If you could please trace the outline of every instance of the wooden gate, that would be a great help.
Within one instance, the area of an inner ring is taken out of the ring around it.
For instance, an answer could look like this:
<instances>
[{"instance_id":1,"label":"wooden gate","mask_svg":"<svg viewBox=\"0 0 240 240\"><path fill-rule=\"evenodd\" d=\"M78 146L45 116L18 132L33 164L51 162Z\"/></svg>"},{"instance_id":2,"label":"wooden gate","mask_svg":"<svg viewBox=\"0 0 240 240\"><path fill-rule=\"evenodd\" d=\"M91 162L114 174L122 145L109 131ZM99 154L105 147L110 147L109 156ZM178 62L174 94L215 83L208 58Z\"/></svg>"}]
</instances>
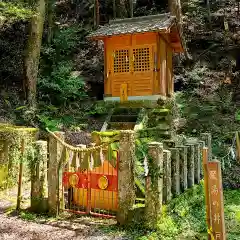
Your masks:
<instances>
[{"instance_id":1,"label":"wooden gate","mask_svg":"<svg viewBox=\"0 0 240 240\"><path fill-rule=\"evenodd\" d=\"M84 214L88 214L96 216L106 217L108 218L115 217L118 207L118 160L119 155L116 150L117 154L116 163L105 160L98 166L91 169L82 170L79 168L69 168L63 172L63 177L62 192L64 200L64 206L62 206L63 210L75 213Z\"/></svg>"}]
</instances>

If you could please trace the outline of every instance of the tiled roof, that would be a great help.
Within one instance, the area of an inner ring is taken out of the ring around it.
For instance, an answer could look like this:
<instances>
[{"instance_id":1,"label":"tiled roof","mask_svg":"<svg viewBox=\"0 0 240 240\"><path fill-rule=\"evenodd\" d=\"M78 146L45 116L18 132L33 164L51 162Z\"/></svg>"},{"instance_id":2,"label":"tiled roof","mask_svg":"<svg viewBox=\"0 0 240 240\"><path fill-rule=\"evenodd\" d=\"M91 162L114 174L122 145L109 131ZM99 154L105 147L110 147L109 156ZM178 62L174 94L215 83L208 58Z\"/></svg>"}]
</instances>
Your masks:
<instances>
[{"instance_id":1,"label":"tiled roof","mask_svg":"<svg viewBox=\"0 0 240 240\"><path fill-rule=\"evenodd\" d=\"M138 33L151 32L158 31L169 28L171 25L175 23L175 17L170 15L169 13L165 14L153 15L141 17L128 18L115 20L110 21L109 24L103 26L98 29L94 32L87 36L90 38L99 37L128 34Z\"/></svg>"}]
</instances>

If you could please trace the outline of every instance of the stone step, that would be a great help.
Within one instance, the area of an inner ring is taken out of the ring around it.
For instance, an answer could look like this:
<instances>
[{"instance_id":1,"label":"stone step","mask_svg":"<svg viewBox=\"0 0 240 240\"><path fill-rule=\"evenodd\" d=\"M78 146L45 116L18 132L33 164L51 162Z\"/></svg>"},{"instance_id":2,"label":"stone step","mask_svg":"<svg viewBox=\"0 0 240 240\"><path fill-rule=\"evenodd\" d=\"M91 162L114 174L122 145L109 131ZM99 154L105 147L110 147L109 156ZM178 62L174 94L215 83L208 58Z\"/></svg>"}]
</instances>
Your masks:
<instances>
[{"instance_id":1,"label":"stone step","mask_svg":"<svg viewBox=\"0 0 240 240\"><path fill-rule=\"evenodd\" d=\"M108 125L108 130L130 130L134 128L135 124L135 122L110 122Z\"/></svg>"},{"instance_id":2,"label":"stone step","mask_svg":"<svg viewBox=\"0 0 240 240\"><path fill-rule=\"evenodd\" d=\"M138 114L140 110L140 108L116 108L118 109L114 109L113 115L138 115Z\"/></svg>"},{"instance_id":3,"label":"stone step","mask_svg":"<svg viewBox=\"0 0 240 240\"><path fill-rule=\"evenodd\" d=\"M138 117L137 115L113 115L111 118L110 122L136 122Z\"/></svg>"}]
</instances>

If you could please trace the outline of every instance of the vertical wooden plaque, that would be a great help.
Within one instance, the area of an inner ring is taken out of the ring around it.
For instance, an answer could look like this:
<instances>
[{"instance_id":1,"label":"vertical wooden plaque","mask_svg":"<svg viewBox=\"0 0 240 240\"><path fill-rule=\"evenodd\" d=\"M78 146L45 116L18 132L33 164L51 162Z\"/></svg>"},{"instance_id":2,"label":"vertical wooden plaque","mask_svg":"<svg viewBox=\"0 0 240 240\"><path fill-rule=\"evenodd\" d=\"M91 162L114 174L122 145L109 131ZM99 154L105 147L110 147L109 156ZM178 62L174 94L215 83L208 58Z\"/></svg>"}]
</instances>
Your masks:
<instances>
[{"instance_id":1,"label":"vertical wooden plaque","mask_svg":"<svg viewBox=\"0 0 240 240\"><path fill-rule=\"evenodd\" d=\"M120 102L124 102L128 100L127 89L127 84L125 83L123 84L121 84L120 93Z\"/></svg>"},{"instance_id":2,"label":"vertical wooden plaque","mask_svg":"<svg viewBox=\"0 0 240 240\"><path fill-rule=\"evenodd\" d=\"M208 177L209 191L209 195L211 214L211 224L213 232L214 238L216 240L226 240L225 226L224 215L223 193L222 182L221 170L221 166L219 161L216 161L212 162L208 162Z\"/></svg>"}]
</instances>

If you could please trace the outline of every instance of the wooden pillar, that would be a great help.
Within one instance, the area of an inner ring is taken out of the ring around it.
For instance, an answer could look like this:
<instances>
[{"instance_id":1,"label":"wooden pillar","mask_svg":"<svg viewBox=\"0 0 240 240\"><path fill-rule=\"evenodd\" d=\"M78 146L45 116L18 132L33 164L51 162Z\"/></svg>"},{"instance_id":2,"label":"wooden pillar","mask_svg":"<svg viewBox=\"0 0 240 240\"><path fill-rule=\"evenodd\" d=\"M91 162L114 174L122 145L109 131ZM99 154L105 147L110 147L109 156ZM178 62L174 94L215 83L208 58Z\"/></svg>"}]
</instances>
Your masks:
<instances>
[{"instance_id":1,"label":"wooden pillar","mask_svg":"<svg viewBox=\"0 0 240 240\"><path fill-rule=\"evenodd\" d=\"M205 146L205 142L203 141L199 141L200 155L200 165L201 169L200 170L200 179L203 179L203 174L204 170L203 163L202 164L203 160L203 149Z\"/></svg>"},{"instance_id":2,"label":"wooden pillar","mask_svg":"<svg viewBox=\"0 0 240 240\"><path fill-rule=\"evenodd\" d=\"M195 152L194 145L192 144L187 144L188 148L189 146L188 153L187 165L188 179L188 188L191 188L194 184L194 170L195 172L194 166L195 166L194 162Z\"/></svg>"},{"instance_id":3,"label":"wooden pillar","mask_svg":"<svg viewBox=\"0 0 240 240\"><path fill-rule=\"evenodd\" d=\"M174 82L173 78L172 63L172 47L171 49L168 45L167 48L167 94L168 96L172 96L174 92Z\"/></svg>"},{"instance_id":4,"label":"wooden pillar","mask_svg":"<svg viewBox=\"0 0 240 240\"><path fill-rule=\"evenodd\" d=\"M173 196L176 196L180 194L180 173L179 168L180 160L179 149L175 148L169 148L169 149L171 152L171 179L172 184L171 191Z\"/></svg>"},{"instance_id":5,"label":"wooden pillar","mask_svg":"<svg viewBox=\"0 0 240 240\"><path fill-rule=\"evenodd\" d=\"M49 157L48 178L48 202L49 214L52 215L57 215L58 213L58 205L59 207L58 198L58 194L59 188L58 190L59 182L59 178L58 165L63 151L63 147L54 137L50 135L49 138ZM55 132L55 136L56 134L60 139L64 140L64 132Z\"/></svg>"},{"instance_id":6,"label":"wooden pillar","mask_svg":"<svg viewBox=\"0 0 240 240\"><path fill-rule=\"evenodd\" d=\"M167 84L166 86L167 80L167 68L166 49L166 44L163 38L160 35L160 43L159 41L160 47L160 93L162 96L166 96Z\"/></svg>"},{"instance_id":7,"label":"wooden pillar","mask_svg":"<svg viewBox=\"0 0 240 240\"><path fill-rule=\"evenodd\" d=\"M187 167L187 163L188 147L186 146L178 146L177 148L179 149L180 157L180 187L182 192L186 190L188 186L187 169L188 171Z\"/></svg>"},{"instance_id":8,"label":"wooden pillar","mask_svg":"<svg viewBox=\"0 0 240 240\"><path fill-rule=\"evenodd\" d=\"M135 142L134 131L125 130L127 131L120 131L119 149L119 153L118 176L118 208L117 219L118 223L122 225L127 224L130 209L131 209L135 202L136 197L135 194L134 168L135 148Z\"/></svg>"},{"instance_id":9,"label":"wooden pillar","mask_svg":"<svg viewBox=\"0 0 240 240\"><path fill-rule=\"evenodd\" d=\"M110 55L110 51L108 45L109 47L108 42L108 41L106 38L104 41L104 95L108 95L108 97L111 93L110 72L110 61L109 61L111 56Z\"/></svg>"},{"instance_id":10,"label":"wooden pillar","mask_svg":"<svg viewBox=\"0 0 240 240\"><path fill-rule=\"evenodd\" d=\"M163 203L165 204L170 201L172 196L171 191L171 185L172 187L171 178L171 152L168 150L163 150L163 184Z\"/></svg>"},{"instance_id":11,"label":"wooden pillar","mask_svg":"<svg viewBox=\"0 0 240 240\"><path fill-rule=\"evenodd\" d=\"M35 212L46 212L47 210L47 198L48 194L47 187L47 166L48 158L47 141L38 141L35 143L36 153L35 160L36 160L31 167L31 210Z\"/></svg>"},{"instance_id":12,"label":"wooden pillar","mask_svg":"<svg viewBox=\"0 0 240 240\"><path fill-rule=\"evenodd\" d=\"M195 184L199 184L201 179L201 167L202 163L201 162L201 158L200 145L199 143L195 143L194 146L194 151L195 155L194 160L194 172Z\"/></svg>"},{"instance_id":13,"label":"wooden pillar","mask_svg":"<svg viewBox=\"0 0 240 240\"><path fill-rule=\"evenodd\" d=\"M149 155L148 162L149 174L147 178L147 182L148 182L146 189L145 206L145 216L146 220L145 223L147 228L156 228L158 219L160 217L162 205L163 197L163 144L158 142L151 142L153 143L149 143Z\"/></svg>"}]
</instances>

